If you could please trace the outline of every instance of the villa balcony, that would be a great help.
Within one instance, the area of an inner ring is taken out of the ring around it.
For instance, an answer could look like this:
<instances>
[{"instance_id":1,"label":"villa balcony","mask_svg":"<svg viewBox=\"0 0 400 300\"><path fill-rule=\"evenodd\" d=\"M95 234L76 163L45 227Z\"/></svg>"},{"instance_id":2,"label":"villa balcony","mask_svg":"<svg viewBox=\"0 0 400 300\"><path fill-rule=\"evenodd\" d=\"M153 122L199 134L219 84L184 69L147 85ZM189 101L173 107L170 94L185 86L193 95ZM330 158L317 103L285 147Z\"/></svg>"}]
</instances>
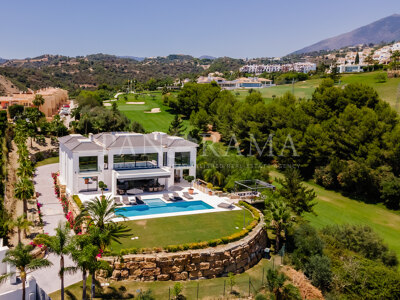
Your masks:
<instances>
[{"instance_id":1,"label":"villa balcony","mask_svg":"<svg viewBox=\"0 0 400 300\"><path fill-rule=\"evenodd\" d=\"M143 162L134 162L114 163L113 165L113 169L116 170L126 170L145 169L152 169L159 168L158 163L155 161L147 161Z\"/></svg>"}]
</instances>

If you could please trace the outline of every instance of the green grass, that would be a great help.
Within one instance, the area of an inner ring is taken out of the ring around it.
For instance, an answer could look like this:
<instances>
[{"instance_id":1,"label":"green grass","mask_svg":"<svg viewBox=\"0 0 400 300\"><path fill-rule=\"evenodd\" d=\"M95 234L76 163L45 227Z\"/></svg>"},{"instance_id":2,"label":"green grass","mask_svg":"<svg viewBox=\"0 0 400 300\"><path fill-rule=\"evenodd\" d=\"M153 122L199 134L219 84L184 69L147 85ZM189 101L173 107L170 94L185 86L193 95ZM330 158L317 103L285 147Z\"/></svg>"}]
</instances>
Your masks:
<instances>
[{"instance_id":1,"label":"green grass","mask_svg":"<svg viewBox=\"0 0 400 300\"><path fill-rule=\"evenodd\" d=\"M142 96L141 94L136 100L135 95L131 94L127 95L127 101L125 101L122 94L117 101L118 109L126 115L130 120L139 122L144 128L148 132L158 131L167 132L170 124L174 117L172 113L169 108L162 103L162 97L161 92L152 92L150 93L156 97L151 97L149 92L144 92ZM144 112L149 111L153 108L160 108L162 112L158 113L146 113ZM186 132L188 132L190 128L189 121L184 119L184 124L186 128ZM145 102L145 104L126 104L126 102L141 102Z\"/></svg>"},{"instance_id":2,"label":"green grass","mask_svg":"<svg viewBox=\"0 0 400 300\"><path fill-rule=\"evenodd\" d=\"M171 217L156 218L152 219L133 221L128 221L124 223L132 229L132 236L121 240L122 244L114 243L111 250L119 252L122 248L143 248L164 247L170 245L177 245L187 243L206 241L230 235L241 230L243 226L243 210L238 211L233 211L214 213L208 213L202 214ZM246 225L252 221L251 213L245 209L245 215ZM131 237L139 236L139 239L131 240Z\"/></svg>"},{"instance_id":3,"label":"green grass","mask_svg":"<svg viewBox=\"0 0 400 300\"><path fill-rule=\"evenodd\" d=\"M311 225L321 228L327 225L338 224L359 224L368 225L376 231L384 240L388 244L389 248L396 252L398 257L400 257L400 213L391 211L380 205L366 203L351 199L333 191L327 190L311 181L304 183L309 187L313 188L317 196L317 205L313 208L317 216L310 214L306 215L306 219L310 221ZM277 172L271 172L271 176L280 177L283 176Z\"/></svg>"},{"instance_id":4,"label":"green grass","mask_svg":"<svg viewBox=\"0 0 400 300\"><path fill-rule=\"evenodd\" d=\"M350 74L344 74L341 78L341 84L359 83L363 83L369 85L375 89L378 93L381 99L387 102L398 112L400 112L399 104L396 104L396 100L398 96L398 92L400 83L400 78L388 78L386 82L381 83L377 82L375 78L378 74L383 72L368 72L370 73Z\"/></svg>"},{"instance_id":5,"label":"green grass","mask_svg":"<svg viewBox=\"0 0 400 300\"><path fill-rule=\"evenodd\" d=\"M388 78L387 82L380 83L374 78L381 72L377 71L378 72L373 72L350 74L342 74L341 79L340 87L352 83L364 83L374 88L378 93L381 99L387 102L398 112L400 112L400 104L396 104L400 82L400 78ZM288 92L293 92L296 97L309 99L317 86L321 83L322 79L318 78L316 79L312 79L305 81L296 82L292 88L292 84L288 84L280 85L268 88L258 89L261 93L267 103L273 100L273 95L279 97ZM240 93L237 96L239 100L243 101L248 94L248 90L236 90L232 93Z\"/></svg>"},{"instance_id":6,"label":"green grass","mask_svg":"<svg viewBox=\"0 0 400 300\"><path fill-rule=\"evenodd\" d=\"M273 261L262 259L257 265L243 273L234 276L236 282L233 289L237 293L237 297L229 294L230 288L227 277L222 277L213 279L190 281L185 281L181 282L183 289L182 294L188 299L197 299L197 286L199 291L198 295L198 299L243 299L249 296L249 278L251 282L250 292L254 298L257 290L259 290L265 282L262 278L266 273L267 269L273 267ZM169 288L171 291L171 300L173 287L176 282L170 281L141 282L129 281L122 281L120 282L110 282L110 287L102 287L102 299L139 299L137 289L144 291L151 290L155 299L169 299ZM82 287L82 283L80 282L66 288L66 300L81 299ZM61 299L60 294L60 290L50 294L51 299L56 300ZM89 295L90 278L87 283L87 295ZM127 291L124 293L119 292L121 287ZM224 292L224 281L225 283L225 295Z\"/></svg>"},{"instance_id":7,"label":"green grass","mask_svg":"<svg viewBox=\"0 0 400 300\"><path fill-rule=\"evenodd\" d=\"M39 167L44 165L57 163L59 162L59 158L58 156L56 157L51 157L38 162L35 165L35 167Z\"/></svg>"},{"instance_id":8,"label":"green grass","mask_svg":"<svg viewBox=\"0 0 400 300\"><path fill-rule=\"evenodd\" d=\"M315 89L320 83L323 80L319 78L317 79L311 79L306 81L296 82L292 87L292 84L287 84L275 86L267 88L256 89L261 92L262 96L266 99L266 102L269 102L273 100L273 95L279 97L283 95L287 92L293 92L296 97L304 98L308 99L311 98L312 94ZM244 101L245 98L248 94L248 90L234 90L233 92L234 94L239 93L237 97L240 101Z\"/></svg>"}]
</instances>

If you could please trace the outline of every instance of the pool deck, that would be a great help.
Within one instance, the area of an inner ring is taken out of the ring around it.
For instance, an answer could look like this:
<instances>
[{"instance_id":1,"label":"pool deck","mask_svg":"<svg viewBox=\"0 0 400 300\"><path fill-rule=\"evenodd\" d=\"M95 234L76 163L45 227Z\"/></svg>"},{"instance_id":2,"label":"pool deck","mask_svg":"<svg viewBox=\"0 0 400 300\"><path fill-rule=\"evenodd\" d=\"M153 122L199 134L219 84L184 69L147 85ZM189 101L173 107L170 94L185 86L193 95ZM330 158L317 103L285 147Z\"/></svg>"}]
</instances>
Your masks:
<instances>
[{"instance_id":1,"label":"pool deck","mask_svg":"<svg viewBox=\"0 0 400 300\"><path fill-rule=\"evenodd\" d=\"M134 200L136 196L141 196L142 200L159 198L166 203L179 203L180 202L167 201L163 199L163 194L167 193L172 195L173 192L175 192L184 199L185 202L198 201L200 200L213 207L212 209L195 210L191 211L176 212L144 215L131 217L121 218L116 218L113 220L118 221L139 220L156 218L199 214L231 211L238 210L242 209L236 206L231 209L229 209L218 207L219 204L224 203L233 203L233 200L226 197L221 197L204 193L194 188L194 192L191 196L194 198L190 200L183 198L183 192L188 192L188 187L179 187L180 191L176 190L176 185L167 191L142 193L137 195L128 195L129 200ZM97 193L86 193L82 194L78 194L78 195L83 203L101 195ZM122 205L121 208L128 207L133 207L128 205ZM112 193L104 193L105 196L110 196Z\"/></svg>"}]
</instances>

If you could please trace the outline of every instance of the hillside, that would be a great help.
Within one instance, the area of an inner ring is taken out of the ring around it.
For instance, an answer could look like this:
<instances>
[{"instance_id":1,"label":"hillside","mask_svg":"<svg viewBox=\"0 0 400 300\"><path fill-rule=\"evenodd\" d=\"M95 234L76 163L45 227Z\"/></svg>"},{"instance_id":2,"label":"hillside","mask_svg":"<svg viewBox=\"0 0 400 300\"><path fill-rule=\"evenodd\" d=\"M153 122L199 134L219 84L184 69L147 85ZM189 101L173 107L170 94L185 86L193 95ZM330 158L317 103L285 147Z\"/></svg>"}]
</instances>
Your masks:
<instances>
[{"instance_id":1,"label":"hillside","mask_svg":"<svg viewBox=\"0 0 400 300\"><path fill-rule=\"evenodd\" d=\"M10 81L3 76L0 75L0 96L5 95L13 94L14 93L18 93L20 90Z\"/></svg>"},{"instance_id":2,"label":"hillside","mask_svg":"<svg viewBox=\"0 0 400 300\"><path fill-rule=\"evenodd\" d=\"M349 32L331 38L325 39L312 45L303 48L292 53L293 54L300 54L323 50L329 50L338 49L349 46L353 46L361 44L370 44L368 43L378 44L382 42L400 41L400 14L393 14L393 15L386 17L372 23Z\"/></svg>"},{"instance_id":3,"label":"hillside","mask_svg":"<svg viewBox=\"0 0 400 300\"><path fill-rule=\"evenodd\" d=\"M208 71L235 71L245 64L243 60L224 57L212 60L208 58L200 59L188 55L174 54L163 57L145 58L140 61L136 60L132 57L121 57L105 54L94 54L92 55L72 57L57 55L43 55L35 58L17 59L9 60L0 66L0 74L6 77L21 89L26 90L27 88L36 89L42 88L48 86L56 86L65 88L71 91L84 87L94 88L103 83L113 86L121 85L129 79L134 79L140 82L145 82L151 78L162 79L169 78L172 80L179 77L185 78L191 74L201 74Z\"/></svg>"}]
</instances>

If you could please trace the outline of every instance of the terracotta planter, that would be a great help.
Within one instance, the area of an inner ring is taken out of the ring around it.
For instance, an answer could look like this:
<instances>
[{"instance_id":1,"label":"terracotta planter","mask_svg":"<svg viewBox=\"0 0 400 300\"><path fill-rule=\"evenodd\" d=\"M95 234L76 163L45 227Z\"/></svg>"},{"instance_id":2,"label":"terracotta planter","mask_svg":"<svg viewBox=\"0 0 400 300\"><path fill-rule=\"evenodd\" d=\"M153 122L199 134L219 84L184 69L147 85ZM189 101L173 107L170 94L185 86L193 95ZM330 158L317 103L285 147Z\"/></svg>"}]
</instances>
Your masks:
<instances>
[{"instance_id":1,"label":"terracotta planter","mask_svg":"<svg viewBox=\"0 0 400 300\"><path fill-rule=\"evenodd\" d=\"M84 179L85 184L89 184L89 179L87 178Z\"/></svg>"},{"instance_id":2,"label":"terracotta planter","mask_svg":"<svg viewBox=\"0 0 400 300\"><path fill-rule=\"evenodd\" d=\"M188 190L189 194L193 195L194 191L194 189L193 188L189 188Z\"/></svg>"},{"instance_id":3,"label":"terracotta planter","mask_svg":"<svg viewBox=\"0 0 400 300\"><path fill-rule=\"evenodd\" d=\"M211 197L212 195L212 191L208 191L208 193Z\"/></svg>"}]
</instances>

